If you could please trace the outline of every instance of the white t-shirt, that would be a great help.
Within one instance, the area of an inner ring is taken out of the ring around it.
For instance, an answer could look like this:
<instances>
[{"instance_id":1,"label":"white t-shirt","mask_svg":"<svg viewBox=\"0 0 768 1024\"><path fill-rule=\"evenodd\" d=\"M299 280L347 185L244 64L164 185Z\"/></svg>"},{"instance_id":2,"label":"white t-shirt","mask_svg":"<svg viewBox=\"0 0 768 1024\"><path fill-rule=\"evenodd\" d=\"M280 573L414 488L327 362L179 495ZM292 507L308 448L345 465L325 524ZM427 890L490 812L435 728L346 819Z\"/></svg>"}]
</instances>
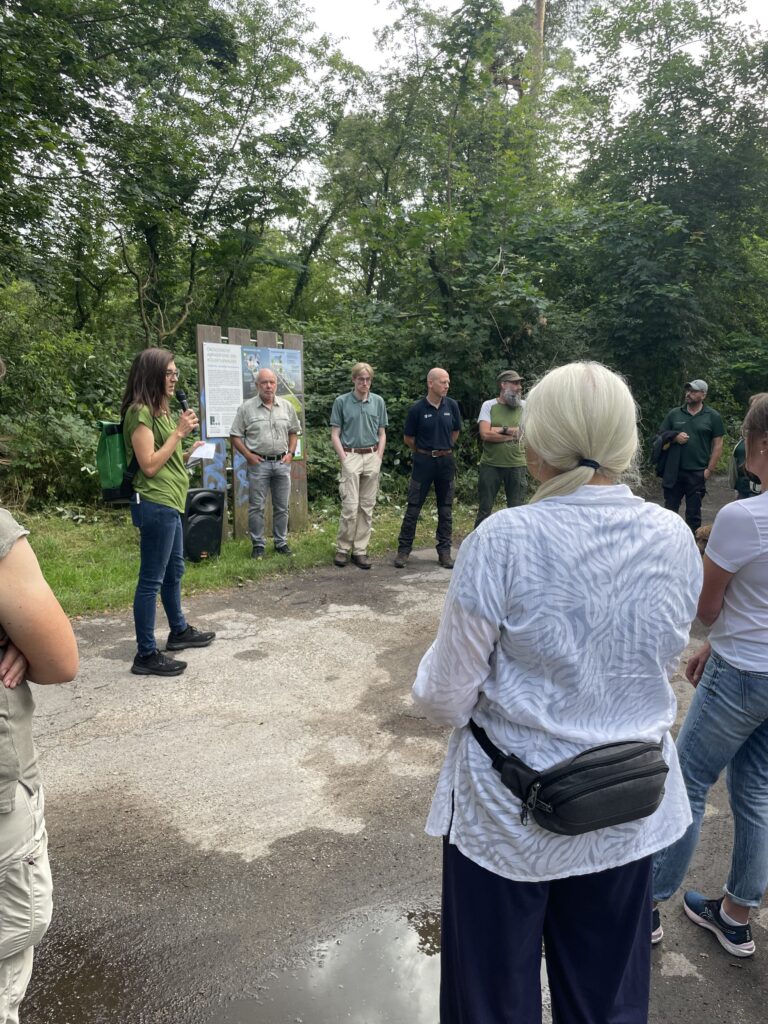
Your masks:
<instances>
[{"instance_id":1,"label":"white t-shirt","mask_svg":"<svg viewBox=\"0 0 768 1024\"><path fill-rule=\"evenodd\" d=\"M692 817L670 730L676 717L676 700L668 680L687 642L702 582L702 563L690 530L679 516L634 496L626 486L585 486L568 495L548 497L535 504L502 510L484 521L461 545L436 640L422 659L412 693L431 721L454 726L427 823L428 834L445 835L472 861L499 875L518 881L537 881L596 872L638 860L670 844L683 834ZM472 716L502 751L515 754L536 770L547 768L592 746L626 740L664 741L664 756L670 768L663 801L657 811L647 818L573 837L555 835L532 822L520 823L520 801L507 789L466 725Z\"/></svg>"},{"instance_id":2,"label":"white t-shirt","mask_svg":"<svg viewBox=\"0 0 768 1024\"><path fill-rule=\"evenodd\" d=\"M707 556L722 569L735 574L725 590L723 607L712 627L709 640L714 651L736 668L757 673L768 673L768 492L752 498L735 501L721 509L714 522L706 552Z\"/></svg>"}]
</instances>

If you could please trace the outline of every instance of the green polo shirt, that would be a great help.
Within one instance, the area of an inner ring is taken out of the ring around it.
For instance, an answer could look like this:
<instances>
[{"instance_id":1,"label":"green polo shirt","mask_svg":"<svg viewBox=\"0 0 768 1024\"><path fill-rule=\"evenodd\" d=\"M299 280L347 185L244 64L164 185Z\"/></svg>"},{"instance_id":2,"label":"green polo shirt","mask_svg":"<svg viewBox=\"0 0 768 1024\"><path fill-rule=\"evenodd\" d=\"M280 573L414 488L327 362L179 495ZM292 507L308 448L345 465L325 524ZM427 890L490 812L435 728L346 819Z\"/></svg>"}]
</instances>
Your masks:
<instances>
[{"instance_id":1,"label":"green polo shirt","mask_svg":"<svg viewBox=\"0 0 768 1024\"><path fill-rule=\"evenodd\" d=\"M187 493L189 486L189 477L183 460L181 444L179 442L171 456L160 470L152 477L146 477L139 468L134 478L133 486L142 498L164 506L177 509L180 513L184 513ZM123 434L127 463L133 459L132 434L140 424L146 426L153 432L155 452L160 449L176 428L176 423L169 414L154 417L147 406L131 406L125 414Z\"/></svg>"},{"instance_id":2,"label":"green polo shirt","mask_svg":"<svg viewBox=\"0 0 768 1024\"><path fill-rule=\"evenodd\" d=\"M508 441L503 443L483 442L480 463L499 468L505 468L526 467L525 449L521 442ZM483 422L490 423L491 427L520 427L524 402L518 407L513 409L495 399L484 402L478 418L478 423Z\"/></svg>"},{"instance_id":3,"label":"green polo shirt","mask_svg":"<svg viewBox=\"0 0 768 1024\"><path fill-rule=\"evenodd\" d=\"M388 427L388 420L385 402L378 394L369 393L366 400L358 399L353 390L335 398L330 419L330 426L340 428L340 438L342 446L350 448L371 447L378 444L380 428Z\"/></svg>"},{"instance_id":4,"label":"green polo shirt","mask_svg":"<svg viewBox=\"0 0 768 1024\"><path fill-rule=\"evenodd\" d=\"M667 431L684 432L689 435L689 440L681 446L680 461L680 469L684 471L702 471L707 468L711 453L712 443L715 438L724 436L724 427L720 414L704 404L698 414L692 415L684 405L670 410L660 427L660 433Z\"/></svg>"}]
</instances>

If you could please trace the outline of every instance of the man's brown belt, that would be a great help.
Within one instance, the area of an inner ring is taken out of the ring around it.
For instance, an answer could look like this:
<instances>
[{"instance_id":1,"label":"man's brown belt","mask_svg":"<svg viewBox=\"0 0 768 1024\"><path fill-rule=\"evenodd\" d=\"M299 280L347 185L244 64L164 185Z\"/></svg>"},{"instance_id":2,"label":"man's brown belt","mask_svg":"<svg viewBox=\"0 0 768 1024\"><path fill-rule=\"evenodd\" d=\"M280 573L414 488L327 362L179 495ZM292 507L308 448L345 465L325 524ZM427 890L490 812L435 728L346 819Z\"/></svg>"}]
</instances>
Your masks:
<instances>
[{"instance_id":1,"label":"man's brown belt","mask_svg":"<svg viewBox=\"0 0 768 1024\"><path fill-rule=\"evenodd\" d=\"M361 447L356 448L350 447L342 446L344 451L348 453L364 454L368 454L377 452L377 446Z\"/></svg>"},{"instance_id":2,"label":"man's brown belt","mask_svg":"<svg viewBox=\"0 0 768 1024\"><path fill-rule=\"evenodd\" d=\"M414 450L418 453L428 455L434 458L453 455L453 449L443 450L428 450L417 448Z\"/></svg>"}]
</instances>

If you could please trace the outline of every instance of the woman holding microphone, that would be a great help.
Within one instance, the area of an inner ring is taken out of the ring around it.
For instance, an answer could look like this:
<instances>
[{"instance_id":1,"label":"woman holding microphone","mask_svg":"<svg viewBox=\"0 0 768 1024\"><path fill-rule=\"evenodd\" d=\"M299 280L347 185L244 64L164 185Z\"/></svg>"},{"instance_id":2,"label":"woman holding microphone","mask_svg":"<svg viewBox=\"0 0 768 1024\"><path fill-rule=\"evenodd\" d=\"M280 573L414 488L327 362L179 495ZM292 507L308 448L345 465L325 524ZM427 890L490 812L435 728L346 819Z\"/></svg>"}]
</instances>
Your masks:
<instances>
[{"instance_id":1,"label":"woman holding microphone","mask_svg":"<svg viewBox=\"0 0 768 1024\"><path fill-rule=\"evenodd\" d=\"M171 628L165 650L174 652L187 648L208 646L216 636L213 631L203 632L188 624L181 607L181 579L184 572L182 519L189 485L185 462L195 445L185 454L181 442L199 426L194 410L184 410L176 422L170 415L170 399L174 394L179 375L172 353L166 349L150 348L141 352L133 361L121 407L126 458L129 464L135 455L138 467L133 483L134 493L131 503L132 522L140 531L140 570L133 606L138 650L130 670L135 674L173 676L184 672L187 663L159 652L155 637L156 598L158 590Z\"/></svg>"}]
</instances>

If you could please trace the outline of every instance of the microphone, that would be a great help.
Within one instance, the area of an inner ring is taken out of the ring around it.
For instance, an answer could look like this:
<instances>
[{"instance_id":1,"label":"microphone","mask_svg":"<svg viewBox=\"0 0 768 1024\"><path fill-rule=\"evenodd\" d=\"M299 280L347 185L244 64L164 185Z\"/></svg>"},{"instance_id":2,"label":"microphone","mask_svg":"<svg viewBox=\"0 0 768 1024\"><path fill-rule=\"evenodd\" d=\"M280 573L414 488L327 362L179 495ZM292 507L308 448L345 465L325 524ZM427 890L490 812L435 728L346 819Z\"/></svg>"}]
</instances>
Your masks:
<instances>
[{"instance_id":1,"label":"microphone","mask_svg":"<svg viewBox=\"0 0 768 1024\"><path fill-rule=\"evenodd\" d=\"M175 393L181 409L183 413L189 410L189 405L186 394L183 390L177 389ZM191 432L196 433L196 429Z\"/></svg>"}]
</instances>

